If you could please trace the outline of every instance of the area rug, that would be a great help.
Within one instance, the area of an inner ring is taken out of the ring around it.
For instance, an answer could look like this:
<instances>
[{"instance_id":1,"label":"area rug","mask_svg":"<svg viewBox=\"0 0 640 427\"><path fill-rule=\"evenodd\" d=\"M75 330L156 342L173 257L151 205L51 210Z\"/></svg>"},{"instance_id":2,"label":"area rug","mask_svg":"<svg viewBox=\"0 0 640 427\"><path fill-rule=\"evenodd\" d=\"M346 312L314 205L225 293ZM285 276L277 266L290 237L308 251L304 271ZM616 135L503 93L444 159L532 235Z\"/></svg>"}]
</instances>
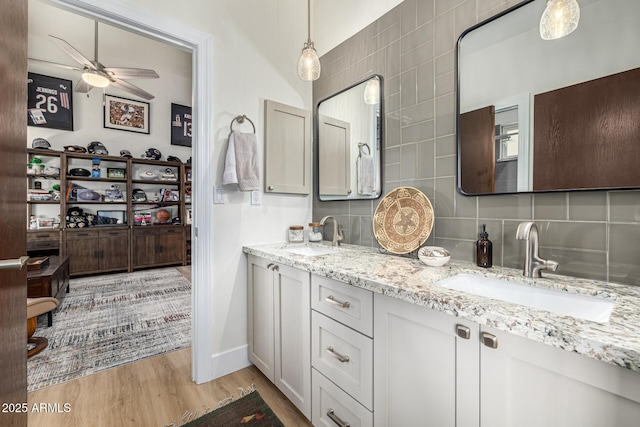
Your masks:
<instances>
[{"instance_id":1,"label":"area rug","mask_svg":"<svg viewBox=\"0 0 640 427\"><path fill-rule=\"evenodd\" d=\"M267 404L266 404L257 391L252 392L236 400L229 403L225 402L224 406L207 413L185 424L178 424L174 423L170 426L197 427L232 427L239 426L280 427L284 427L280 421Z\"/></svg>"},{"instance_id":2,"label":"area rug","mask_svg":"<svg viewBox=\"0 0 640 427\"><path fill-rule=\"evenodd\" d=\"M40 316L35 336L45 337L50 342L45 350L28 360L28 392L68 381L152 356L191 346L191 283L173 267L135 272L95 276L70 279L70 290L54 313L52 327L46 327L46 316Z\"/></svg>"}]
</instances>

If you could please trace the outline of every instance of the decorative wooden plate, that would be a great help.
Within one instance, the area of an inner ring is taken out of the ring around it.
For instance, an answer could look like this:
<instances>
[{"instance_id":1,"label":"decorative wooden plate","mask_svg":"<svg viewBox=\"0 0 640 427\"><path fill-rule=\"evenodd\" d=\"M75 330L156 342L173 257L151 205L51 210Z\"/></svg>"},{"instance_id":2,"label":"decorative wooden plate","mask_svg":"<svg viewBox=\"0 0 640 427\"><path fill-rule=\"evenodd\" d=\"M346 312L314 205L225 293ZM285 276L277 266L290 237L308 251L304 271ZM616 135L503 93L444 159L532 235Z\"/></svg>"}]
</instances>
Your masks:
<instances>
[{"instance_id":1,"label":"decorative wooden plate","mask_svg":"<svg viewBox=\"0 0 640 427\"><path fill-rule=\"evenodd\" d=\"M374 235L381 246L393 254L406 254L420 247L428 238L433 227L434 217L433 208L428 198L418 189L411 187L399 187L385 195L376 209L373 219L373 229Z\"/></svg>"}]
</instances>

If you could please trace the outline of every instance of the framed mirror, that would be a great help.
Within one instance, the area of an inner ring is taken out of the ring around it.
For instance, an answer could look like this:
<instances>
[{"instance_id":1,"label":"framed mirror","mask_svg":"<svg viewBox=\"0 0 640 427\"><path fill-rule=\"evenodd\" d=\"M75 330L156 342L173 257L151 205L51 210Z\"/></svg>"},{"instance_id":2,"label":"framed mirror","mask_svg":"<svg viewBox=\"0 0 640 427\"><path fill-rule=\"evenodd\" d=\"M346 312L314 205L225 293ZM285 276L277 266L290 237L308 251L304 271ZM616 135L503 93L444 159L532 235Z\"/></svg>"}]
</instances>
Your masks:
<instances>
[{"instance_id":1,"label":"framed mirror","mask_svg":"<svg viewBox=\"0 0 640 427\"><path fill-rule=\"evenodd\" d=\"M640 56L638 52L640 4L637 0L577 0L581 11L578 27L567 36L553 40L542 40L540 22L547 0L526 0L501 14L469 29L460 36L457 46L458 170L458 190L469 195L602 189L640 188Z\"/></svg>"},{"instance_id":2,"label":"framed mirror","mask_svg":"<svg viewBox=\"0 0 640 427\"><path fill-rule=\"evenodd\" d=\"M381 158L383 138L382 120L384 116L383 80L381 75L375 75L319 102L316 117L316 152L317 194L320 201L375 199L381 196L382 189Z\"/></svg>"}]
</instances>

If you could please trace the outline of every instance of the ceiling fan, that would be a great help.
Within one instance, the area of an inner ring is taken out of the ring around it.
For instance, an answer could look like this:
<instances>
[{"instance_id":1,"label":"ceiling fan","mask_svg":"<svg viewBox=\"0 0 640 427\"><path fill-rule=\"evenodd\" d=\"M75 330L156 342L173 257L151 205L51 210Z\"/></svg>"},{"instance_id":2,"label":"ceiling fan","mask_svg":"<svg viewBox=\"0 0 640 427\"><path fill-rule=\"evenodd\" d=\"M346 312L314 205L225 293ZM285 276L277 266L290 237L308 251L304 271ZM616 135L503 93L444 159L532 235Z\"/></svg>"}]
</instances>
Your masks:
<instances>
[{"instance_id":1,"label":"ceiling fan","mask_svg":"<svg viewBox=\"0 0 640 427\"><path fill-rule=\"evenodd\" d=\"M76 92L87 93L94 87L104 88L110 85L150 101L154 96L140 88L126 81L127 79L146 78L159 78L159 76L154 70L135 68L113 67L106 67L98 61L98 22L95 20L95 27L94 48L95 58L92 62L66 41L60 38L50 35L49 36L58 46L74 60L82 66L82 68L48 61L31 58L28 60L82 72L82 78L75 87Z\"/></svg>"}]
</instances>

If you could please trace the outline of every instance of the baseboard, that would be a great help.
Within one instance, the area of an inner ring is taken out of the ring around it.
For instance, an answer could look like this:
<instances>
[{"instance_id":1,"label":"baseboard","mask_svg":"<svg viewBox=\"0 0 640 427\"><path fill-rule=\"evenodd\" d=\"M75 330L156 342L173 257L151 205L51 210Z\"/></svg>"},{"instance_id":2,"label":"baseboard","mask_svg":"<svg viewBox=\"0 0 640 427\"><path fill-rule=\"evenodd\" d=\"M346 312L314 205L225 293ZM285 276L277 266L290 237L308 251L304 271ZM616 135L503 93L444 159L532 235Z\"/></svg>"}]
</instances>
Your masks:
<instances>
[{"instance_id":1,"label":"baseboard","mask_svg":"<svg viewBox=\"0 0 640 427\"><path fill-rule=\"evenodd\" d=\"M211 361L211 370L213 377L212 379L216 379L228 374L252 365L248 357L248 345L244 345L212 356Z\"/></svg>"}]
</instances>

